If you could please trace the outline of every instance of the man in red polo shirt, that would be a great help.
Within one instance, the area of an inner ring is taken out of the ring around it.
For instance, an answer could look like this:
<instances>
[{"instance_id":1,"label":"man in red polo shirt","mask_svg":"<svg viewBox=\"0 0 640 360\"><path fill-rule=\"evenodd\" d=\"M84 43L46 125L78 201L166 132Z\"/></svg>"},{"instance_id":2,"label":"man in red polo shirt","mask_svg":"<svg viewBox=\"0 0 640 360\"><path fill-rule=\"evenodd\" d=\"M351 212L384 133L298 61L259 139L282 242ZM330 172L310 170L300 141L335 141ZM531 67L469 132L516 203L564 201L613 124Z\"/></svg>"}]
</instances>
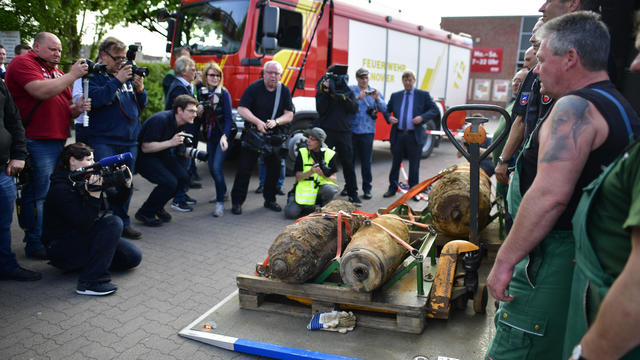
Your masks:
<instances>
[{"instance_id":1,"label":"man in red polo shirt","mask_svg":"<svg viewBox=\"0 0 640 360\"><path fill-rule=\"evenodd\" d=\"M49 179L69 133L70 120L90 108L90 101L85 102L81 98L77 103L73 104L70 87L76 79L86 75L89 68L82 58L72 65L70 72L65 74L57 68L61 58L62 45L58 37L51 33L43 32L36 35L32 50L23 56L17 57L10 63L5 80L7 86L19 110L26 132L27 149L32 158L32 169L30 181L22 191L22 210L19 215L21 225L25 231L25 252L28 258L46 259L46 253L40 239L42 231L42 217L43 205L49 186Z\"/></svg>"}]
</instances>

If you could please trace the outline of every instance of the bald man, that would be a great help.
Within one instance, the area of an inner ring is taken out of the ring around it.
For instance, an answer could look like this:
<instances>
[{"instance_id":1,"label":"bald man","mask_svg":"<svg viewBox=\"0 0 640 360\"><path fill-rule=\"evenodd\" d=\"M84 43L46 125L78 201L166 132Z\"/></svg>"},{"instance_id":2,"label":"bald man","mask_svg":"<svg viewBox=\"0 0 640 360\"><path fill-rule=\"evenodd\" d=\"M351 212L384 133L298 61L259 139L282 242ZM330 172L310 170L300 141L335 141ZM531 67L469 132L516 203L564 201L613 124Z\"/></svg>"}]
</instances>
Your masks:
<instances>
[{"instance_id":1,"label":"bald man","mask_svg":"<svg viewBox=\"0 0 640 360\"><path fill-rule=\"evenodd\" d=\"M53 171L60 153L68 136L71 119L90 109L90 102L85 103L83 97L73 104L70 87L75 80L87 74L88 67L83 58L73 64L69 73L65 74L57 67L61 59L62 46L58 37L51 33L43 32L36 35L32 49L26 54L15 58L9 65L5 82L19 110L26 133L27 149L31 155L32 163L31 181L22 192L22 210L19 215L21 224L25 231L25 252L27 257L38 259L46 259L46 252L41 242L43 202L49 187L49 178Z\"/></svg>"}]
</instances>

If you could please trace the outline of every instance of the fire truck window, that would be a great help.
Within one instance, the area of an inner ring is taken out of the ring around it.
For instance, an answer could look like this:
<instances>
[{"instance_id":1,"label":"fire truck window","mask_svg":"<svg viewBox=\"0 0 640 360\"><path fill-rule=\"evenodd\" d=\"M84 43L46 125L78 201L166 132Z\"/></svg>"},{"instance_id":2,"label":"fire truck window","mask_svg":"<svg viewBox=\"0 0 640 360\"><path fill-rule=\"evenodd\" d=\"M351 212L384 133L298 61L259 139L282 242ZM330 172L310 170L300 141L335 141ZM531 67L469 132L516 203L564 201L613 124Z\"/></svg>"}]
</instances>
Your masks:
<instances>
[{"instance_id":1,"label":"fire truck window","mask_svg":"<svg viewBox=\"0 0 640 360\"><path fill-rule=\"evenodd\" d=\"M278 48L273 51L268 52L272 54L284 48L289 49L294 49L298 50L302 49L302 24L303 18L301 13L280 8L280 18L277 37L278 41ZM263 36L262 29L262 15L259 19L256 46L256 53L264 53L260 43Z\"/></svg>"}]
</instances>

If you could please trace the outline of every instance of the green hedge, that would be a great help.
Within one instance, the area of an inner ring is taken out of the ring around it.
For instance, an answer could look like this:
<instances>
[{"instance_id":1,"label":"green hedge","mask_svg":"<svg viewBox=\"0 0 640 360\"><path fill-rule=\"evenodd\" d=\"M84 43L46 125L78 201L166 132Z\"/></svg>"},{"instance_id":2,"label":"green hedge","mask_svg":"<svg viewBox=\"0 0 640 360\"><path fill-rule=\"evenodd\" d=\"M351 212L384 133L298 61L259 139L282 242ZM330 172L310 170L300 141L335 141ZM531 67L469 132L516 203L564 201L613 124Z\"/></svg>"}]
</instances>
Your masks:
<instances>
[{"instance_id":1,"label":"green hedge","mask_svg":"<svg viewBox=\"0 0 640 360\"><path fill-rule=\"evenodd\" d=\"M143 122L152 115L157 112L164 110L164 99L163 94L162 81L167 72L169 71L170 67L168 63L148 63L138 62L137 65L141 67L149 67L149 76L144 79L145 88L148 96L148 103L143 112L141 118Z\"/></svg>"}]
</instances>

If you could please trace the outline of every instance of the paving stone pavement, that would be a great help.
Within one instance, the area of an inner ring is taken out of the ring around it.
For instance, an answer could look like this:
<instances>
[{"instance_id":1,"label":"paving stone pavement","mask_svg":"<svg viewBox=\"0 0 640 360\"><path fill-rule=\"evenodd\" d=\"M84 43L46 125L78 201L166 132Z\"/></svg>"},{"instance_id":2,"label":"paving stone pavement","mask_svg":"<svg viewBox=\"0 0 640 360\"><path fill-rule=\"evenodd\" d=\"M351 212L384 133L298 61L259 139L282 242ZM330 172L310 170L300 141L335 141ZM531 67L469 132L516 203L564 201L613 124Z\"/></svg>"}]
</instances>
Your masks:
<instances>
[{"instance_id":1,"label":"paving stone pavement","mask_svg":"<svg viewBox=\"0 0 640 360\"><path fill-rule=\"evenodd\" d=\"M266 257L268 248L281 229L291 222L278 213L263 208L263 197L253 192L258 185L257 174L253 175L247 201L240 216L231 214L229 201L225 202L225 214L220 218L211 217L215 205L207 202L216 193L205 163L198 166L204 188L189 191L190 196L198 200L193 213L179 213L166 207L173 217L173 221L159 228L145 228L134 220L132 224L145 233L143 239L134 242L144 252L141 264L130 272L113 274L113 281L120 288L114 295L103 297L82 296L75 294L77 274L66 274L42 261L25 259L22 240L23 234L14 218L12 226L12 247L21 266L43 272L43 280L25 283L0 281L0 359L254 359L258 357L233 352L179 337L179 331L236 289L235 278L237 274L253 273L254 266ZM364 200L363 210L372 212L391 203L393 199L383 199L382 195L387 188L387 179L391 161L387 143L375 142L372 200ZM432 176L445 167L460 162L451 143L444 142L421 165L421 180ZM129 213L132 217L152 188L151 184L136 174L134 193ZM235 175L234 159L228 159L225 170L229 192ZM286 190L292 188L294 177L286 177ZM278 203L284 207L285 196L278 196ZM343 183L343 175L339 173L339 182ZM361 179L357 166L357 178Z\"/></svg>"}]
</instances>

